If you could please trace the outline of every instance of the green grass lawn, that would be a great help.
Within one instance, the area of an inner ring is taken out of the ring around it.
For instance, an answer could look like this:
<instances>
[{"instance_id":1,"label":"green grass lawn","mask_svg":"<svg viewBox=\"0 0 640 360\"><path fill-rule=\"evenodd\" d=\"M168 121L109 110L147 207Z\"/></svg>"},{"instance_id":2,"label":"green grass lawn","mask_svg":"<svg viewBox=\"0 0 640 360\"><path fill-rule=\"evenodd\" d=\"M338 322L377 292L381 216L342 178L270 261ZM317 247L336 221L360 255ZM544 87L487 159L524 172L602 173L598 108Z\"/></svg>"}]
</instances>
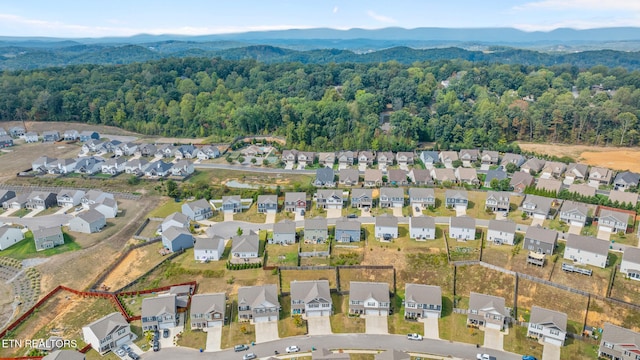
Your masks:
<instances>
[{"instance_id":1,"label":"green grass lawn","mask_svg":"<svg viewBox=\"0 0 640 360\"><path fill-rule=\"evenodd\" d=\"M388 317L389 334L399 334L418 333L424 336L424 325L422 322L407 320L404 317L404 307L402 304L404 297L404 291L400 291L392 298L393 314Z\"/></svg>"},{"instance_id":2,"label":"green grass lawn","mask_svg":"<svg viewBox=\"0 0 640 360\"><path fill-rule=\"evenodd\" d=\"M507 351L522 354L533 355L538 359L542 359L542 354L543 346L533 339L527 338L527 328L523 326L514 326L509 329L509 334L504 336L504 350Z\"/></svg>"},{"instance_id":3,"label":"green grass lawn","mask_svg":"<svg viewBox=\"0 0 640 360\"><path fill-rule=\"evenodd\" d=\"M298 262L298 245L296 244L287 245L273 244L266 244L267 258L267 265L297 266Z\"/></svg>"},{"instance_id":4,"label":"green grass lawn","mask_svg":"<svg viewBox=\"0 0 640 360\"><path fill-rule=\"evenodd\" d=\"M303 320L302 322L297 324L293 317L291 315L291 300L290 296L282 296L280 299L281 310L280 313L280 318L278 322L278 332L280 338L303 335L307 334L307 328L306 321Z\"/></svg>"},{"instance_id":5,"label":"green grass lawn","mask_svg":"<svg viewBox=\"0 0 640 360\"><path fill-rule=\"evenodd\" d=\"M32 231L30 231L25 234L25 239L5 250L0 251L0 255L17 259L25 259L35 257L46 257L70 251L80 250L81 247L72 236L66 233L63 233L64 239L64 244L53 248L40 251L36 251L35 243L33 237Z\"/></svg>"},{"instance_id":6,"label":"green grass lawn","mask_svg":"<svg viewBox=\"0 0 640 360\"><path fill-rule=\"evenodd\" d=\"M155 217L164 218L171 214L175 212L181 212L181 207L184 202L177 202L171 198L165 197L164 201L157 207L148 214L148 217Z\"/></svg>"},{"instance_id":7,"label":"green grass lawn","mask_svg":"<svg viewBox=\"0 0 640 360\"><path fill-rule=\"evenodd\" d=\"M343 296L336 293L331 294L334 310L334 315L332 315L330 320L331 324L332 333L365 333L365 319L358 317L348 317L348 296Z\"/></svg>"},{"instance_id":8,"label":"green grass lawn","mask_svg":"<svg viewBox=\"0 0 640 360\"><path fill-rule=\"evenodd\" d=\"M32 211L31 209L23 208L22 208L17 211L11 214L12 217L16 217L21 218L28 214Z\"/></svg>"},{"instance_id":9,"label":"green grass lawn","mask_svg":"<svg viewBox=\"0 0 640 360\"><path fill-rule=\"evenodd\" d=\"M451 315L443 317L439 319L439 331L441 339L474 344L484 344L484 332L477 329L467 327L466 323L467 315L462 314L452 313Z\"/></svg>"}]
</instances>

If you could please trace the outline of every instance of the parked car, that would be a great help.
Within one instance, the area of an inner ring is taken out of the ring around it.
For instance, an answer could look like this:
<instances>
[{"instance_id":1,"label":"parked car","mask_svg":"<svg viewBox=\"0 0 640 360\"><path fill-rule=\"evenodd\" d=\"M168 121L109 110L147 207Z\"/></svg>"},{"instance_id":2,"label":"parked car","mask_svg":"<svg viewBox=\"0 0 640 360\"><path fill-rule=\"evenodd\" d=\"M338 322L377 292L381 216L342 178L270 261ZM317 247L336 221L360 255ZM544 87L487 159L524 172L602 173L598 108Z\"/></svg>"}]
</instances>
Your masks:
<instances>
[{"instance_id":1,"label":"parked car","mask_svg":"<svg viewBox=\"0 0 640 360\"><path fill-rule=\"evenodd\" d=\"M477 360L496 360L496 357L492 356L488 354L486 354L478 353L476 357Z\"/></svg>"},{"instance_id":2,"label":"parked car","mask_svg":"<svg viewBox=\"0 0 640 360\"><path fill-rule=\"evenodd\" d=\"M170 333L169 330L170 329L165 329L167 328L163 329L163 338L168 338Z\"/></svg>"},{"instance_id":3,"label":"parked car","mask_svg":"<svg viewBox=\"0 0 640 360\"><path fill-rule=\"evenodd\" d=\"M120 357L122 357L126 355L126 351L122 348L118 348L117 350L116 348L115 354Z\"/></svg>"},{"instance_id":4,"label":"parked car","mask_svg":"<svg viewBox=\"0 0 640 360\"><path fill-rule=\"evenodd\" d=\"M286 348L286 353L293 353L301 351L299 350L301 349L297 346L293 345Z\"/></svg>"},{"instance_id":5,"label":"parked car","mask_svg":"<svg viewBox=\"0 0 640 360\"><path fill-rule=\"evenodd\" d=\"M408 340L413 340L422 341L423 339L422 335L415 333L411 333L407 335Z\"/></svg>"},{"instance_id":6,"label":"parked car","mask_svg":"<svg viewBox=\"0 0 640 360\"><path fill-rule=\"evenodd\" d=\"M531 355L523 355L522 358L522 360L537 360L537 358Z\"/></svg>"},{"instance_id":7,"label":"parked car","mask_svg":"<svg viewBox=\"0 0 640 360\"><path fill-rule=\"evenodd\" d=\"M125 344L123 346L122 344L122 349L127 353L131 352L131 347L130 349L129 345Z\"/></svg>"},{"instance_id":8,"label":"parked car","mask_svg":"<svg viewBox=\"0 0 640 360\"><path fill-rule=\"evenodd\" d=\"M132 360L139 360L140 358L141 357L137 354L131 351L128 353L128 357Z\"/></svg>"},{"instance_id":9,"label":"parked car","mask_svg":"<svg viewBox=\"0 0 640 360\"><path fill-rule=\"evenodd\" d=\"M355 214L350 214L346 217L349 218L356 218L359 217Z\"/></svg>"},{"instance_id":10,"label":"parked car","mask_svg":"<svg viewBox=\"0 0 640 360\"><path fill-rule=\"evenodd\" d=\"M256 359L257 357L255 353L248 353L243 356L243 360L249 360Z\"/></svg>"},{"instance_id":11,"label":"parked car","mask_svg":"<svg viewBox=\"0 0 640 360\"><path fill-rule=\"evenodd\" d=\"M159 351L159 341L155 340L157 341L154 341L153 346L153 351L155 352Z\"/></svg>"},{"instance_id":12,"label":"parked car","mask_svg":"<svg viewBox=\"0 0 640 360\"><path fill-rule=\"evenodd\" d=\"M234 351L237 352L245 351L249 349L249 346L243 344L241 345L235 345L234 347Z\"/></svg>"}]
</instances>

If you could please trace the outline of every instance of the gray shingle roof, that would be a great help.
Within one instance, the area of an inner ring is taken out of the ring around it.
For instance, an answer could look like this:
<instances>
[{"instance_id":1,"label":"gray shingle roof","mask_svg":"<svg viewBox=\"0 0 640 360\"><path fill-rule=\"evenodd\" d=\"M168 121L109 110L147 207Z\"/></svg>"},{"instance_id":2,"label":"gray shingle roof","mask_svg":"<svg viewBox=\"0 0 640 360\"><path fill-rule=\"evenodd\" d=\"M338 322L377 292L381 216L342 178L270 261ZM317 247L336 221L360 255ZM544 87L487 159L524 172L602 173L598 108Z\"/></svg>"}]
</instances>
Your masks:
<instances>
[{"instance_id":1,"label":"gray shingle roof","mask_svg":"<svg viewBox=\"0 0 640 360\"><path fill-rule=\"evenodd\" d=\"M335 230L345 230L349 231L349 230L353 231L357 230L358 232L361 228L361 225L359 221L355 220L350 220L347 218L343 217L336 220Z\"/></svg>"},{"instance_id":2,"label":"gray shingle roof","mask_svg":"<svg viewBox=\"0 0 640 360\"><path fill-rule=\"evenodd\" d=\"M625 249L622 260L628 262L630 262L636 264L640 264L640 248L628 246Z\"/></svg>"},{"instance_id":3,"label":"gray shingle roof","mask_svg":"<svg viewBox=\"0 0 640 360\"><path fill-rule=\"evenodd\" d=\"M277 204L277 195L259 195L257 199L257 203L260 204Z\"/></svg>"},{"instance_id":4,"label":"gray shingle roof","mask_svg":"<svg viewBox=\"0 0 640 360\"><path fill-rule=\"evenodd\" d=\"M609 241L607 241L588 236L577 235L573 234L569 234L567 238L566 245L567 248L571 248L578 249L592 253L606 256L608 252L610 246Z\"/></svg>"},{"instance_id":5,"label":"gray shingle roof","mask_svg":"<svg viewBox=\"0 0 640 360\"><path fill-rule=\"evenodd\" d=\"M505 304L505 299L500 297L472 292L471 291L469 302L469 310L477 310L493 308L499 313L504 316L508 315L506 311Z\"/></svg>"},{"instance_id":6,"label":"gray shingle roof","mask_svg":"<svg viewBox=\"0 0 640 360\"><path fill-rule=\"evenodd\" d=\"M405 287L405 302L414 302L420 304L442 304L442 292L440 287L438 286L419 284L408 283Z\"/></svg>"},{"instance_id":7,"label":"gray shingle roof","mask_svg":"<svg viewBox=\"0 0 640 360\"><path fill-rule=\"evenodd\" d=\"M540 307L534 305L531 310L530 322L537 324L553 324L564 332L566 332L567 318L566 313L551 310Z\"/></svg>"},{"instance_id":8,"label":"gray shingle roof","mask_svg":"<svg viewBox=\"0 0 640 360\"><path fill-rule=\"evenodd\" d=\"M529 226L526 231L525 238L528 238L541 241L541 242L554 245L558 236L557 231L542 228L538 226Z\"/></svg>"},{"instance_id":9,"label":"gray shingle roof","mask_svg":"<svg viewBox=\"0 0 640 360\"><path fill-rule=\"evenodd\" d=\"M166 295L143 299L142 304L142 310L141 315L143 318L147 317L151 317L161 315L165 313L174 314L176 313L176 294Z\"/></svg>"},{"instance_id":10,"label":"gray shingle roof","mask_svg":"<svg viewBox=\"0 0 640 360\"><path fill-rule=\"evenodd\" d=\"M259 239L257 234L251 232L247 235L234 236L232 239L232 248L231 253L258 253L259 247Z\"/></svg>"},{"instance_id":11,"label":"gray shingle roof","mask_svg":"<svg viewBox=\"0 0 640 360\"><path fill-rule=\"evenodd\" d=\"M628 223L629 219L629 214L619 211L611 210L607 209L603 209L601 210L600 211L599 218L601 219L607 217L611 217L622 223Z\"/></svg>"},{"instance_id":12,"label":"gray shingle roof","mask_svg":"<svg viewBox=\"0 0 640 360\"><path fill-rule=\"evenodd\" d=\"M516 229L517 226L515 222L506 220L489 220L488 230L503 231L501 232L511 233L515 233Z\"/></svg>"},{"instance_id":13,"label":"gray shingle roof","mask_svg":"<svg viewBox=\"0 0 640 360\"><path fill-rule=\"evenodd\" d=\"M397 217L387 214L382 214L384 215L377 216L375 221L375 225L376 227L380 226L385 227L397 227L398 225L398 221Z\"/></svg>"},{"instance_id":14,"label":"gray shingle roof","mask_svg":"<svg viewBox=\"0 0 640 360\"><path fill-rule=\"evenodd\" d=\"M412 357L408 354L404 352L393 349L391 349L375 355L375 360L410 360Z\"/></svg>"},{"instance_id":15,"label":"gray shingle roof","mask_svg":"<svg viewBox=\"0 0 640 360\"><path fill-rule=\"evenodd\" d=\"M325 299L326 300L331 301L330 289L328 280L297 281L293 280L290 284L291 294L291 300L304 300L305 304L317 298Z\"/></svg>"},{"instance_id":16,"label":"gray shingle roof","mask_svg":"<svg viewBox=\"0 0 640 360\"><path fill-rule=\"evenodd\" d=\"M418 216L416 217L411 217L410 220L410 227L413 228L435 228L435 220L433 217L427 216Z\"/></svg>"},{"instance_id":17,"label":"gray shingle roof","mask_svg":"<svg viewBox=\"0 0 640 360\"><path fill-rule=\"evenodd\" d=\"M85 360L85 355L77 351L73 350L55 350L41 359L44 360Z\"/></svg>"},{"instance_id":18,"label":"gray shingle roof","mask_svg":"<svg viewBox=\"0 0 640 360\"><path fill-rule=\"evenodd\" d=\"M120 312L114 312L86 325L99 339L103 339L115 330L124 327L130 327L126 320Z\"/></svg>"},{"instance_id":19,"label":"gray shingle roof","mask_svg":"<svg viewBox=\"0 0 640 360\"><path fill-rule=\"evenodd\" d=\"M45 227L34 230L33 233L34 239L37 239L44 238L57 235L62 233L62 229L58 226L54 226L52 227Z\"/></svg>"},{"instance_id":20,"label":"gray shingle roof","mask_svg":"<svg viewBox=\"0 0 640 360\"><path fill-rule=\"evenodd\" d=\"M283 233L295 233L296 227L296 223L293 221L286 219L272 225L274 226L273 227L273 232L276 233L282 234Z\"/></svg>"},{"instance_id":21,"label":"gray shingle roof","mask_svg":"<svg viewBox=\"0 0 640 360\"><path fill-rule=\"evenodd\" d=\"M450 189L445 191L445 198L462 199L467 200L468 198L468 194L466 190L452 190Z\"/></svg>"},{"instance_id":22,"label":"gray shingle roof","mask_svg":"<svg viewBox=\"0 0 640 360\"><path fill-rule=\"evenodd\" d=\"M312 229L316 230L317 229L324 230L328 229L327 220L326 218L316 217L317 218L309 219L305 219L304 222L304 228L307 229L311 230Z\"/></svg>"},{"instance_id":23,"label":"gray shingle roof","mask_svg":"<svg viewBox=\"0 0 640 360\"><path fill-rule=\"evenodd\" d=\"M218 249L220 245L221 241L224 245L225 239L219 236L212 236L214 237L198 238L197 238L195 243L194 246L194 250L207 250Z\"/></svg>"},{"instance_id":24,"label":"gray shingle roof","mask_svg":"<svg viewBox=\"0 0 640 360\"><path fill-rule=\"evenodd\" d=\"M350 284L349 300L359 300L363 301L370 297L371 297L380 302L384 302L389 303L390 296L389 293L389 283L371 282L361 282L351 281Z\"/></svg>"},{"instance_id":25,"label":"gray shingle roof","mask_svg":"<svg viewBox=\"0 0 640 360\"><path fill-rule=\"evenodd\" d=\"M422 198L435 197L435 193L433 188L409 188L408 192L410 199L413 198Z\"/></svg>"},{"instance_id":26,"label":"gray shingle roof","mask_svg":"<svg viewBox=\"0 0 640 360\"><path fill-rule=\"evenodd\" d=\"M186 204L192 211L196 211L202 209L211 209L211 207L209 203L206 199L200 199L195 201L187 203Z\"/></svg>"},{"instance_id":27,"label":"gray shingle roof","mask_svg":"<svg viewBox=\"0 0 640 360\"><path fill-rule=\"evenodd\" d=\"M226 297L225 293L213 293L209 294L201 294L193 295L191 301L191 306L190 310L191 314L204 314L214 312L219 312L224 314L226 309Z\"/></svg>"},{"instance_id":28,"label":"gray shingle roof","mask_svg":"<svg viewBox=\"0 0 640 360\"><path fill-rule=\"evenodd\" d=\"M92 209L89 209L78 214L75 216L85 221L90 224L100 220L105 219L104 215L96 210Z\"/></svg>"},{"instance_id":29,"label":"gray shingle roof","mask_svg":"<svg viewBox=\"0 0 640 360\"><path fill-rule=\"evenodd\" d=\"M265 307L279 306L279 303L277 293L277 286L274 284L264 284L266 285L240 287L238 290L238 305L249 305L251 309Z\"/></svg>"},{"instance_id":30,"label":"gray shingle roof","mask_svg":"<svg viewBox=\"0 0 640 360\"><path fill-rule=\"evenodd\" d=\"M466 216L462 216L458 217L450 217L450 227L454 228L458 228L475 229L476 224L476 220L474 218Z\"/></svg>"},{"instance_id":31,"label":"gray shingle roof","mask_svg":"<svg viewBox=\"0 0 640 360\"><path fill-rule=\"evenodd\" d=\"M603 342L608 342L614 344L632 344L636 346L636 347L640 347L640 333L631 331L631 330L606 322L603 328L602 339Z\"/></svg>"}]
</instances>

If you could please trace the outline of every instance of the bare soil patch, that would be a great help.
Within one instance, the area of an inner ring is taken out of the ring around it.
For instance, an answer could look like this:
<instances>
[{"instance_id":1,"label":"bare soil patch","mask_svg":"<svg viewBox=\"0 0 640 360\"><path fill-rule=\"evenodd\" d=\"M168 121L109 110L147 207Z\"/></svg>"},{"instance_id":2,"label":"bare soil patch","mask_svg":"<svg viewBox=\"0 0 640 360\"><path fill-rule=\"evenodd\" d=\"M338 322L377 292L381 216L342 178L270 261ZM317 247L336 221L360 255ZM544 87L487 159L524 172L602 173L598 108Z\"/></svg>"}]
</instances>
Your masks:
<instances>
[{"instance_id":1,"label":"bare soil patch","mask_svg":"<svg viewBox=\"0 0 640 360\"><path fill-rule=\"evenodd\" d=\"M394 284L393 269L358 269L343 268L339 269L340 285L340 291L348 291L350 288L350 281L367 282L385 282L389 284L389 288L392 293L394 290Z\"/></svg>"},{"instance_id":2,"label":"bare soil patch","mask_svg":"<svg viewBox=\"0 0 640 360\"><path fill-rule=\"evenodd\" d=\"M599 300L592 298L590 303L589 310L587 317L587 325L603 328L605 322L609 322L616 325L627 328L636 332L640 331L640 312L629 309L611 302Z\"/></svg>"},{"instance_id":3,"label":"bare soil patch","mask_svg":"<svg viewBox=\"0 0 640 360\"><path fill-rule=\"evenodd\" d=\"M281 277L282 281L281 285L282 291L286 292L290 292L290 283L294 281L328 280L330 288L336 288L336 270L281 270Z\"/></svg>"},{"instance_id":4,"label":"bare soil patch","mask_svg":"<svg viewBox=\"0 0 640 360\"><path fill-rule=\"evenodd\" d=\"M150 245L134 249L122 261L107 277L102 284L107 287L112 291L120 288L128 284L139 277L162 261L165 258L158 252L162 247L162 243L155 243Z\"/></svg>"},{"instance_id":5,"label":"bare soil patch","mask_svg":"<svg viewBox=\"0 0 640 360\"><path fill-rule=\"evenodd\" d=\"M540 154L552 155L560 157L565 156L571 157L577 161L590 165L610 168L616 170L621 170L640 171L640 149L634 148L579 145L553 144L550 147L549 144L527 143L519 143L520 148L525 151L534 152Z\"/></svg>"},{"instance_id":6,"label":"bare soil patch","mask_svg":"<svg viewBox=\"0 0 640 360\"><path fill-rule=\"evenodd\" d=\"M534 305L548 309L566 313L568 317L568 320L580 323L584 322L584 318L587 307L587 297L558 289L554 287L534 282L526 279L520 278L518 288L518 308L524 311L519 311L519 316L522 316L529 312ZM521 317L519 320L524 321Z\"/></svg>"},{"instance_id":7,"label":"bare soil patch","mask_svg":"<svg viewBox=\"0 0 640 360\"><path fill-rule=\"evenodd\" d=\"M24 170L31 169L31 163L38 158L45 155L54 158L75 158L81 149L81 145L77 143L73 144L59 143L32 143L28 144L21 142L17 142L15 146L5 149L8 152L0 152L0 165L3 170L0 174L0 181L5 181L8 179L14 179L17 173Z\"/></svg>"},{"instance_id":8,"label":"bare soil patch","mask_svg":"<svg viewBox=\"0 0 640 360\"><path fill-rule=\"evenodd\" d=\"M513 306L513 298L515 283L515 278L507 274L497 271L489 269L479 265L470 265L466 266L461 266L457 267L456 280L456 294L461 296L468 297L471 292L482 293L505 298L505 305L510 307Z\"/></svg>"}]
</instances>

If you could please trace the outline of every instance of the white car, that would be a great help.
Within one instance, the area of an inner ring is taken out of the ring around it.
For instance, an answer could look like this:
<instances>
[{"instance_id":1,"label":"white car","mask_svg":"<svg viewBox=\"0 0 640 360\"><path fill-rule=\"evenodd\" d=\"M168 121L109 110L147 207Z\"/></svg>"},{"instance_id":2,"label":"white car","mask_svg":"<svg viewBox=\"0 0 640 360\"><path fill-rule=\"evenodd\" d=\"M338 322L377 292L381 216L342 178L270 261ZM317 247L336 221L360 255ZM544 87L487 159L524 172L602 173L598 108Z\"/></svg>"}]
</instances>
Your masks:
<instances>
[{"instance_id":1,"label":"white car","mask_svg":"<svg viewBox=\"0 0 640 360\"><path fill-rule=\"evenodd\" d=\"M292 345L294 346L290 346L285 349L286 353L295 353L300 351L300 348L298 346Z\"/></svg>"},{"instance_id":2,"label":"white car","mask_svg":"<svg viewBox=\"0 0 640 360\"><path fill-rule=\"evenodd\" d=\"M408 340L413 340L422 341L423 339L423 338L420 334L414 333L412 333L407 335Z\"/></svg>"}]
</instances>

